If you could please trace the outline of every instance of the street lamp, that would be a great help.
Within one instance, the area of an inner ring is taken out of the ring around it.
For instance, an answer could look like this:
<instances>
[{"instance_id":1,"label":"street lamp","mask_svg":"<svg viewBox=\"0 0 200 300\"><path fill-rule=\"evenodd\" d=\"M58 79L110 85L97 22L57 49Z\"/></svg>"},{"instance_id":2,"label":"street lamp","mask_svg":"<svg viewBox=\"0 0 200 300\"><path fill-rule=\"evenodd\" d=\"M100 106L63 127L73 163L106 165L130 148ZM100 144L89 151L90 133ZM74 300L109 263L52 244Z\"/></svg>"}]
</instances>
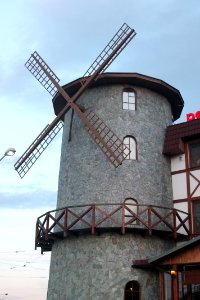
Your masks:
<instances>
[{"instance_id":1,"label":"street lamp","mask_svg":"<svg viewBox=\"0 0 200 300\"><path fill-rule=\"evenodd\" d=\"M2 296L6 295L7 297L8 293L4 293L6 294L0 294L0 295L4 295Z\"/></svg>"},{"instance_id":2,"label":"street lamp","mask_svg":"<svg viewBox=\"0 0 200 300\"><path fill-rule=\"evenodd\" d=\"M14 155L16 151L15 148L8 148L5 153L0 159L0 161L3 160L4 157L7 156L13 156Z\"/></svg>"}]
</instances>

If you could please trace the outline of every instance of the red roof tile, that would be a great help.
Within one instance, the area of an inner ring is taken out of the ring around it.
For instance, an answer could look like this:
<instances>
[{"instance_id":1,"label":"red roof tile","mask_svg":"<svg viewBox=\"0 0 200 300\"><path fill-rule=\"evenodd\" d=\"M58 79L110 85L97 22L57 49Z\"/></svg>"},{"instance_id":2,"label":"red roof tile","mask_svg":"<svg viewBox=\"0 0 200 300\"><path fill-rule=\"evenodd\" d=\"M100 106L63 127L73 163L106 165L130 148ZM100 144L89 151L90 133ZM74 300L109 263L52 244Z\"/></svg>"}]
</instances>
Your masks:
<instances>
[{"instance_id":1,"label":"red roof tile","mask_svg":"<svg viewBox=\"0 0 200 300\"><path fill-rule=\"evenodd\" d=\"M169 126L167 128L165 138L164 146L163 150L163 154L169 155L173 155L180 154L184 152L183 149L182 144L184 140L188 140L194 138L200 138L200 119L196 119L196 120L186 122Z\"/></svg>"}]
</instances>

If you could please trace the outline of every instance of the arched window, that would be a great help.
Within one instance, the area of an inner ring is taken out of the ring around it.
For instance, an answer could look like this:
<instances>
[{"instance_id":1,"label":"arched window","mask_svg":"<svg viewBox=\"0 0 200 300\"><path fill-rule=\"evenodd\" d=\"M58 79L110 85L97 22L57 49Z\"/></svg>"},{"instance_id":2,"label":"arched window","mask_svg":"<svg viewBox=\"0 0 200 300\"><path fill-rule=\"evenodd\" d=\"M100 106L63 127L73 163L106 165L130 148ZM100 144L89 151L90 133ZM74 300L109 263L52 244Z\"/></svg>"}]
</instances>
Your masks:
<instances>
[{"instance_id":1,"label":"arched window","mask_svg":"<svg viewBox=\"0 0 200 300\"><path fill-rule=\"evenodd\" d=\"M124 110L136 110L136 95L134 90L130 88L127 88L123 90L122 97L122 106Z\"/></svg>"},{"instance_id":2,"label":"arched window","mask_svg":"<svg viewBox=\"0 0 200 300\"><path fill-rule=\"evenodd\" d=\"M137 204L138 204L137 200L136 200L132 198L126 198L124 202L126 206L125 207L125 223L129 222L133 217L134 219L134 214L138 215L138 208ZM127 225L133 225L138 223L138 221L136 220L134 221L133 221L129 224Z\"/></svg>"},{"instance_id":3,"label":"arched window","mask_svg":"<svg viewBox=\"0 0 200 300\"><path fill-rule=\"evenodd\" d=\"M130 281L126 284L125 289L125 293L124 300L140 300L140 287L138 282L136 281Z\"/></svg>"},{"instance_id":4,"label":"arched window","mask_svg":"<svg viewBox=\"0 0 200 300\"><path fill-rule=\"evenodd\" d=\"M132 136L127 136L125 137L124 137L123 141L124 145L128 147L129 148L131 152L126 156L126 159L131 160L136 160L137 158L137 146L136 139ZM126 148L124 151L125 156L128 152L128 151Z\"/></svg>"}]
</instances>

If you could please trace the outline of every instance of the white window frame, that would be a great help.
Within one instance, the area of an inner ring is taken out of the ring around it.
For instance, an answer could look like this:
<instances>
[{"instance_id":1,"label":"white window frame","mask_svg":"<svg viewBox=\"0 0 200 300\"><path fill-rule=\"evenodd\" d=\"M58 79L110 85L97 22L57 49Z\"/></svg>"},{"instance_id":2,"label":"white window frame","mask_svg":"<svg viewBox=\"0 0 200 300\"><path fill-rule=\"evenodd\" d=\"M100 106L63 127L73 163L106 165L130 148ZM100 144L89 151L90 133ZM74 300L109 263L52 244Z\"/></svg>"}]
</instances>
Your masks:
<instances>
[{"instance_id":1,"label":"white window frame","mask_svg":"<svg viewBox=\"0 0 200 300\"><path fill-rule=\"evenodd\" d=\"M136 109L136 94L134 90L130 88L127 88L123 90L122 95L122 106L123 110L131 110L135 111Z\"/></svg>"},{"instance_id":2,"label":"white window frame","mask_svg":"<svg viewBox=\"0 0 200 300\"><path fill-rule=\"evenodd\" d=\"M123 144L128 147L131 152L126 157L125 159L130 160L137 160L137 142L135 138L132 136L128 135L126 136L125 136L123 140ZM124 154L126 155L128 150L127 149L126 147L124 150Z\"/></svg>"}]
</instances>

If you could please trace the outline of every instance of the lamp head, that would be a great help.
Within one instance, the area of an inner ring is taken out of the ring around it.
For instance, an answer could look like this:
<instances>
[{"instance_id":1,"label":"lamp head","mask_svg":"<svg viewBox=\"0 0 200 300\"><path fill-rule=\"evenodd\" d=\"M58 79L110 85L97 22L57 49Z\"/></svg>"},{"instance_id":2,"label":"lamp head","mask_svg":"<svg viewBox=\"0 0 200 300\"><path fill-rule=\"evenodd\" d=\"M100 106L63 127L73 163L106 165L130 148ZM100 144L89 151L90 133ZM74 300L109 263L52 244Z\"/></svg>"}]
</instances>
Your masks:
<instances>
[{"instance_id":1,"label":"lamp head","mask_svg":"<svg viewBox=\"0 0 200 300\"><path fill-rule=\"evenodd\" d=\"M177 275L177 271L172 269L171 271L170 269L170 274L175 277Z\"/></svg>"},{"instance_id":2,"label":"lamp head","mask_svg":"<svg viewBox=\"0 0 200 300\"><path fill-rule=\"evenodd\" d=\"M14 155L16 151L15 148L8 148L5 153L4 155L7 156L13 156Z\"/></svg>"}]
</instances>

